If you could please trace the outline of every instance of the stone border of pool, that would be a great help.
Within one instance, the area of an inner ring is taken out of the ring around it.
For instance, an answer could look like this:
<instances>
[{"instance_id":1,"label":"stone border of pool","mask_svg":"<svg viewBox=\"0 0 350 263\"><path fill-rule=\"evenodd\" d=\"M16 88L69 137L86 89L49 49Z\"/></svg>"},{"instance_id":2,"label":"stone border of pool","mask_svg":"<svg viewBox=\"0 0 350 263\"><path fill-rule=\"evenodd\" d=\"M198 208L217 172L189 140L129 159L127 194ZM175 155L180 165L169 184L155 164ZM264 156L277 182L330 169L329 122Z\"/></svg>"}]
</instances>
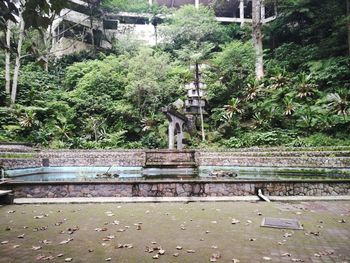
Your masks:
<instances>
[{"instance_id":1,"label":"stone border of pool","mask_svg":"<svg viewBox=\"0 0 350 263\"><path fill-rule=\"evenodd\" d=\"M303 167L334 168L350 168L350 150L335 150L315 151L304 149L293 148L293 150L269 148L265 149L247 149L227 151L200 150L196 150L194 155L195 161L198 166L240 166L283 167ZM12 169L49 166L51 167L64 166L113 166L143 167L146 162L146 153L168 153L171 151L165 150L42 150L34 151L36 150L21 152L22 151L14 152L13 149L0 148L0 165L7 169ZM183 158L193 150L186 150L184 151L173 151L178 156L175 158Z\"/></svg>"},{"instance_id":2,"label":"stone border of pool","mask_svg":"<svg viewBox=\"0 0 350 263\"><path fill-rule=\"evenodd\" d=\"M69 198L18 198L14 200L14 204L19 204L17 205L26 204L72 204L76 203L80 204L93 203L151 203L184 202L233 202L237 201L240 202L244 201L249 202L255 202L260 201L259 197L255 196L236 196L234 197L134 197L130 198L107 197L94 197L90 198L82 197L74 198L67 197ZM346 196L323 196L319 197L311 196L291 196L285 197L275 196L271 196L268 198L272 201L331 201L350 201L350 196L348 195Z\"/></svg>"},{"instance_id":3,"label":"stone border of pool","mask_svg":"<svg viewBox=\"0 0 350 263\"><path fill-rule=\"evenodd\" d=\"M13 190L16 198L56 198L79 197L222 197L245 196L255 196L260 188L266 196L343 196L350 195L350 179L338 179L336 180L324 179L322 180L228 180L150 180L114 181L89 181L37 182L9 182L0 185L0 189L8 189Z\"/></svg>"}]
</instances>

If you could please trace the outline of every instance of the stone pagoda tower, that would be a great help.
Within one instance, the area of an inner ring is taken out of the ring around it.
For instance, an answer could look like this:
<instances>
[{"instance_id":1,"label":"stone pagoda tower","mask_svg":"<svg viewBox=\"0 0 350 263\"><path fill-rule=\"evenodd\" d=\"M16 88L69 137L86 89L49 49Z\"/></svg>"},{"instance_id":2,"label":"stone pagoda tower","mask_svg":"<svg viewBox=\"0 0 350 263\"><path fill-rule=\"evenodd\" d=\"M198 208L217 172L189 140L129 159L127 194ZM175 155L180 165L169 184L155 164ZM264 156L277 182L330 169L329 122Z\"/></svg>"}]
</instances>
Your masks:
<instances>
[{"instance_id":1,"label":"stone pagoda tower","mask_svg":"<svg viewBox=\"0 0 350 263\"><path fill-rule=\"evenodd\" d=\"M202 75L202 71L206 65L198 63L190 68L194 70L194 81L190 83L185 86L187 90L187 98L185 101L185 114L188 119L187 128L189 132L196 132L196 126L197 120L200 120L202 129L202 134L204 138L204 130L203 126L204 116L208 116L207 109L208 107L206 99L206 86L203 82Z\"/></svg>"}]
</instances>

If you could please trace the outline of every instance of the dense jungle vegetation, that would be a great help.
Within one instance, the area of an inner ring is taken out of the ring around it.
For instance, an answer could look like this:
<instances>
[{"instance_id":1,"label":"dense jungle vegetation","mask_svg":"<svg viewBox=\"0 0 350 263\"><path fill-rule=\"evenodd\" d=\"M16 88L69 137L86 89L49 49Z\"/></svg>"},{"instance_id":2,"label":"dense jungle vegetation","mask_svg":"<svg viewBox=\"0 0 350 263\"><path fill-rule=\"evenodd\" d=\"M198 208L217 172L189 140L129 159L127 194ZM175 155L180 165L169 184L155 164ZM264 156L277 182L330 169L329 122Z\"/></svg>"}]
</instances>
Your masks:
<instances>
[{"instance_id":1,"label":"dense jungle vegetation","mask_svg":"<svg viewBox=\"0 0 350 263\"><path fill-rule=\"evenodd\" d=\"M186 98L185 84L194 80L189 65L198 62L207 64L204 77L208 93L207 99L210 106L209 114L205 119L206 140L202 142L199 127L198 134L186 134L187 147L214 147L233 148L257 146L319 146L350 145L350 62L348 36L349 17L345 0L278 0L278 15L275 20L263 26L264 66L265 76L257 81L254 70L255 54L251 39L251 26L246 23L243 27L234 23L222 25L216 21L212 10L202 6L197 10L192 6L185 6L178 10L167 10L157 7L149 8L146 1L104 0L99 9L114 9L119 11L150 12L154 14L161 11L172 15L162 23L154 23L161 41L155 46L146 46L128 36L114 40L110 49L95 48L56 59L51 55L47 67L43 66L42 57L48 49L38 30L33 28L27 29L24 37L16 100L13 104L5 90L5 57L4 32L1 33L0 74L0 141L28 142L54 148L167 148L167 121L160 108ZM16 26L12 30L16 40L19 31ZM11 59L15 57L15 52L11 52Z\"/></svg>"}]
</instances>

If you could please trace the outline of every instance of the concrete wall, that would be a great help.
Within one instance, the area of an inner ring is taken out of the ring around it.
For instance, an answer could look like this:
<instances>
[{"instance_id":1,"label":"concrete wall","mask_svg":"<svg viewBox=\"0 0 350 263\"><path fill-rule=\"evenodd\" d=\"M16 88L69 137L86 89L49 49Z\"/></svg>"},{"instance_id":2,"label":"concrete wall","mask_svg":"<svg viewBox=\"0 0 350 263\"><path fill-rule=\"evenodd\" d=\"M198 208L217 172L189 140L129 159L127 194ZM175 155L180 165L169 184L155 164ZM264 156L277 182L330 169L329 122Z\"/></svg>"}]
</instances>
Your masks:
<instances>
[{"instance_id":1,"label":"concrete wall","mask_svg":"<svg viewBox=\"0 0 350 263\"><path fill-rule=\"evenodd\" d=\"M346 195L350 195L350 186L349 181L343 181L319 180L304 182L306 181L271 181L269 182L259 181L170 181L142 181L97 182L71 182L27 183L11 183L0 186L7 189L13 189L15 193L15 198L26 197L42 198L46 197L52 198L65 197L178 197L200 196L202 197L211 196L241 196L256 195L258 189L262 189L265 195L276 196L317 196Z\"/></svg>"}]
</instances>

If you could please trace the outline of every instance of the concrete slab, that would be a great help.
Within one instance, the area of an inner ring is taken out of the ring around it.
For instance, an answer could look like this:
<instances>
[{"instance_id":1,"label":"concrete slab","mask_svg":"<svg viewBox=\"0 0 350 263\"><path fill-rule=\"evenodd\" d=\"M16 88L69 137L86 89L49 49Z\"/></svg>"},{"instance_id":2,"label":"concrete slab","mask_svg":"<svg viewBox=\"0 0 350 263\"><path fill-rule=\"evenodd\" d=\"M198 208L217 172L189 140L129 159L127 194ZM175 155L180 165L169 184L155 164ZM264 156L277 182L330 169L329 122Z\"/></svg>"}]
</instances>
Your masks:
<instances>
[{"instance_id":1,"label":"concrete slab","mask_svg":"<svg viewBox=\"0 0 350 263\"><path fill-rule=\"evenodd\" d=\"M198 263L209 262L213 255L221 255L217 262L232 262L249 263L270 262L277 263L300 262L322 263L327 262L350 262L350 201L328 201L306 202L286 202L209 202L171 203L77 204L44 204L0 206L0 263L45 262L62 262L71 257L73 262L93 263L98 262L141 262L145 263L164 262ZM296 218L303 226L303 230L280 229L261 227L260 224L263 217L284 218ZM280 206L291 207L292 211L280 211ZM158 254L160 246L163 250L162 254ZM154 260L155 254L160 259ZM237 223L232 223L234 218Z\"/></svg>"},{"instance_id":2,"label":"concrete slab","mask_svg":"<svg viewBox=\"0 0 350 263\"><path fill-rule=\"evenodd\" d=\"M12 192L12 190L0 190L0 196L5 195L6 195Z\"/></svg>"},{"instance_id":3,"label":"concrete slab","mask_svg":"<svg viewBox=\"0 0 350 263\"><path fill-rule=\"evenodd\" d=\"M217 202L240 201L259 201L260 199L256 196L236 196L234 197L93 197L61 198L16 198L14 201L15 204L55 204L78 203L156 203L179 202Z\"/></svg>"}]
</instances>

